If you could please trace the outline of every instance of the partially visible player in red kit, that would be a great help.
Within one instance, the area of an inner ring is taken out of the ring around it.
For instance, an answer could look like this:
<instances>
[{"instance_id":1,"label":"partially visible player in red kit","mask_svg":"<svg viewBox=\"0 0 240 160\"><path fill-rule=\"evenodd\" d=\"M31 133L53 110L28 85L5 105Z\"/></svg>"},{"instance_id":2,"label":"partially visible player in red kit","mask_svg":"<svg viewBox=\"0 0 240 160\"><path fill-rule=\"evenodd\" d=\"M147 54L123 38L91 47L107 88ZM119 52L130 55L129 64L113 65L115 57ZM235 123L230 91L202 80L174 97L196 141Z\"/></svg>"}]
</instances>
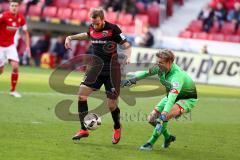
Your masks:
<instances>
[{"instance_id":1,"label":"partially visible player in red kit","mask_svg":"<svg viewBox=\"0 0 240 160\"><path fill-rule=\"evenodd\" d=\"M26 22L24 17L20 12L19 14L19 9L21 1L19 0L10 0L9 3L9 11L6 11L1 14L0 15L0 74L2 74L4 69L4 65L7 61L11 64L12 68L11 81L11 86L10 95L14 97L20 98L22 96L16 91L16 87L18 79L18 67L19 61L18 54L16 48L14 44L14 37L16 33L16 31L20 28L22 28L25 33L26 37L26 42L27 46L26 49L29 54L29 58L31 55L30 48L29 46L30 42L29 38L29 34L27 30Z\"/></svg>"}]
</instances>

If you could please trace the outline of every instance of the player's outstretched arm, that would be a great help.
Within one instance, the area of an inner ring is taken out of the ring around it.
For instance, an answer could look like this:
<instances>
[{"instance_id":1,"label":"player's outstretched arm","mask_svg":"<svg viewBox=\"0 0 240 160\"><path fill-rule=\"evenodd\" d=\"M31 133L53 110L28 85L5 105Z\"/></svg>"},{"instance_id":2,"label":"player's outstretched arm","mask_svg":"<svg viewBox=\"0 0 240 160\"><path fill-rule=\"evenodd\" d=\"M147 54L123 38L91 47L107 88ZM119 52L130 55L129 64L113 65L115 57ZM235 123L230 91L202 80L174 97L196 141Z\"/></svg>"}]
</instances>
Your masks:
<instances>
[{"instance_id":1,"label":"player's outstretched arm","mask_svg":"<svg viewBox=\"0 0 240 160\"><path fill-rule=\"evenodd\" d=\"M86 33L80 33L75 35L67 36L65 40L65 48L67 49L71 49L71 41L74 40L88 40L89 39L89 35L85 32Z\"/></svg>"},{"instance_id":2,"label":"player's outstretched arm","mask_svg":"<svg viewBox=\"0 0 240 160\"><path fill-rule=\"evenodd\" d=\"M135 72L134 78L129 79L125 80L122 80L121 83L121 87L128 86L130 86L137 83L138 80L139 82L139 80L147 78L147 77L155 75L161 72L159 69L160 68L156 65L155 65L152 67L147 71L140 71L136 73Z\"/></svg>"},{"instance_id":3,"label":"player's outstretched arm","mask_svg":"<svg viewBox=\"0 0 240 160\"><path fill-rule=\"evenodd\" d=\"M141 72L137 72L134 76L134 77L130 79L122 80L120 85L121 87L130 86L137 83L137 81L138 81L147 77L150 76L149 71L139 71Z\"/></svg>"},{"instance_id":4,"label":"player's outstretched arm","mask_svg":"<svg viewBox=\"0 0 240 160\"><path fill-rule=\"evenodd\" d=\"M128 86L132 86L130 85L136 84L136 80L137 82L136 78L130 78L132 79L121 80L120 86L123 87Z\"/></svg>"}]
</instances>

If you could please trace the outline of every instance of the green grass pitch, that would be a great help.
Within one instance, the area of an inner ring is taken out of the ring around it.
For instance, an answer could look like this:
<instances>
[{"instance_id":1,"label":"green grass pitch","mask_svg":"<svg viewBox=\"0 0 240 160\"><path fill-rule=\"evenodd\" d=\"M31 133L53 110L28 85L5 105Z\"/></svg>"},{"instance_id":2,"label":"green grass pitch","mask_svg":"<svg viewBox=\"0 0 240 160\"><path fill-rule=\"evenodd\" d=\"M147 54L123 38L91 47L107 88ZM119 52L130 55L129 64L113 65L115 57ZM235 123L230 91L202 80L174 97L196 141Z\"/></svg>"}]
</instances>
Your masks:
<instances>
[{"instance_id":1,"label":"green grass pitch","mask_svg":"<svg viewBox=\"0 0 240 160\"><path fill-rule=\"evenodd\" d=\"M95 131L91 132L89 137L78 142L73 142L71 138L79 128L79 122L66 121L60 120L55 113L55 107L58 102L65 99L72 99L74 102L71 107L71 111L76 113L77 109L76 96L60 94L54 91L49 87L48 82L49 77L52 71L50 70L31 68L20 68L20 77L18 87L18 91L24 96L20 99L16 99L8 95L10 74L11 67L7 66L4 74L0 76L0 160L94 160L104 160L108 159L121 160L203 160L207 159L212 160L230 159L235 160L240 159L240 146L239 142L240 130L240 88L214 86L198 85L199 98L199 102L192 112L178 120L172 120L169 124L169 129L171 133L177 136L177 141L172 144L169 149L161 149L163 138L161 137L154 147L153 151L140 151L139 147L148 140L152 132L152 128L146 121L146 116L153 108L162 97L162 92L157 96L137 98L135 106L130 106L120 99L119 104L122 113L121 118L123 126L122 134L122 138L119 144L115 145L111 145L112 127L112 122L110 113L102 116L102 126ZM82 77L79 73L71 73L66 80L67 84L79 85ZM136 86L131 88L132 91L148 91L159 85L156 80L149 85ZM102 102L90 97L89 102L90 109L96 106ZM127 94L123 89L122 94ZM131 99L131 95L125 96Z\"/></svg>"}]
</instances>

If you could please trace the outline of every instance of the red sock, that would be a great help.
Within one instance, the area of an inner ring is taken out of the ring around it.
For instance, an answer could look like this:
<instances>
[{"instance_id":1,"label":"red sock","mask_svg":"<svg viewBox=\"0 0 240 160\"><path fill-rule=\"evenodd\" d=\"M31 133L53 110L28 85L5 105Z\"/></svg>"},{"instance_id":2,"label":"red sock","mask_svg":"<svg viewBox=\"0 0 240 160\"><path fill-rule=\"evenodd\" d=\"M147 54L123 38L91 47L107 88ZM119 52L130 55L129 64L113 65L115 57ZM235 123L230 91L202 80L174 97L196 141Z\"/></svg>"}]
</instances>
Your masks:
<instances>
[{"instance_id":1,"label":"red sock","mask_svg":"<svg viewBox=\"0 0 240 160\"><path fill-rule=\"evenodd\" d=\"M11 92L15 91L17 82L18 80L18 72L14 73L16 72L12 72L11 77Z\"/></svg>"}]
</instances>

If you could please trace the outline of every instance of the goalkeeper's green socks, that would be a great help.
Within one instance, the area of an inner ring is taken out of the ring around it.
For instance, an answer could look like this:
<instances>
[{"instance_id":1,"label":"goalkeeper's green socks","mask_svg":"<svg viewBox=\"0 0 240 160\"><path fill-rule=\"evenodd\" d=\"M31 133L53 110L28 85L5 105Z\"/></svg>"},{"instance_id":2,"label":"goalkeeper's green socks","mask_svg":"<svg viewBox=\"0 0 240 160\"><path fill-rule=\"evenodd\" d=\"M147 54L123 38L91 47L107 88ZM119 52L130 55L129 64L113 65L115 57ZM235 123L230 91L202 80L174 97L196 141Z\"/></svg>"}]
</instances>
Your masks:
<instances>
[{"instance_id":1,"label":"goalkeeper's green socks","mask_svg":"<svg viewBox=\"0 0 240 160\"><path fill-rule=\"evenodd\" d=\"M148 141L148 143L150 143L152 145L155 143L160 135L156 129L155 127L154 129L151 137Z\"/></svg>"},{"instance_id":2,"label":"goalkeeper's green socks","mask_svg":"<svg viewBox=\"0 0 240 160\"><path fill-rule=\"evenodd\" d=\"M148 140L148 144L149 143L152 145L156 142L160 135L163 134L164 138L167 139L168 139L170 135L167 129L168 122L163 122L162 129L161 128L161 133L158 132L156 128L154 128L151 138Z\"/></svg>"},{"instance_id":3,"label":"goalkeeper's green socks","mask_svg":"<svg viewBox=\"0 0 240 160\"><path fill-rule=\"evenodd\" d=\"M167 121L163 123L162 132L161 131L162 135L163 133L164 139L168 139L170 137L170 133L169 133L167 128L168 122L169 121Z\"/></svg>"}]
</instances>

